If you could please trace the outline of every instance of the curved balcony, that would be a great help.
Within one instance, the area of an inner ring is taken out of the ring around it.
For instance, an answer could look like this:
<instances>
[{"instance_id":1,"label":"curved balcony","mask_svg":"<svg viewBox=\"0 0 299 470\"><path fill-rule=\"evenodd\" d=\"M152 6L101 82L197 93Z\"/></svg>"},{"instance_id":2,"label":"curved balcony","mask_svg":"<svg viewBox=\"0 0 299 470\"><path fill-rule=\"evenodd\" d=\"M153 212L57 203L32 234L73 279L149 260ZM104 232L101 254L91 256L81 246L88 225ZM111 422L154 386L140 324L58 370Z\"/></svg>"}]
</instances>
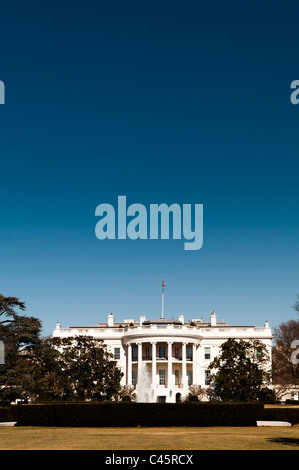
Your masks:
<instances>
[{"instance_id":1,"label":"curved balcony","mask_svg":"<svg viewBox=\"0 0 299 470\"><path fill-rule=\"evenodd\" d=\"M123 333L124 344L126 345L139 342L143 343L158 342L183 342L199 344L202 338L198 328L196 327L181 324L171 324L167 323L163 324L156 323L152 323L136 327L130 327Z\"/></svg>"}]
</instances>

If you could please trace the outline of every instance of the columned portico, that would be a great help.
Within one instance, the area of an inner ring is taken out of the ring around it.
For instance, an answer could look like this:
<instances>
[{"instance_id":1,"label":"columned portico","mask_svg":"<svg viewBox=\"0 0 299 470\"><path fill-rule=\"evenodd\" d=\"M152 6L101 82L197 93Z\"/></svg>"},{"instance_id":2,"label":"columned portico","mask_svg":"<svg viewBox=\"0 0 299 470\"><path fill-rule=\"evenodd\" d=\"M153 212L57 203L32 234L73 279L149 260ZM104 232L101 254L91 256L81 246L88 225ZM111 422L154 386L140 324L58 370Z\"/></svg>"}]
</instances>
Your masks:
<instances>
[{"instance_id":1,"label":"columned portico","mask_svg":"<svg viewBox=\"0 0 299 470\"><path fill-rule=\"evenodd\" d=\"M129 329L125 338L125 342L127 346L127 383L135 385L141 378L141 367L145 364L149 376L151 393L148 394L151 401L157 401L164 400L170 402L175 402L178 394L183 396L189 393L189 385L196 382L197 378L196 371L196 353L200 338L194 334L193 329L189 329L182 327L177 330L168 328L170 334L165 334L164 330L166 326L158 328L154 324L151 328Z\"/></svg>"}]
</instances>

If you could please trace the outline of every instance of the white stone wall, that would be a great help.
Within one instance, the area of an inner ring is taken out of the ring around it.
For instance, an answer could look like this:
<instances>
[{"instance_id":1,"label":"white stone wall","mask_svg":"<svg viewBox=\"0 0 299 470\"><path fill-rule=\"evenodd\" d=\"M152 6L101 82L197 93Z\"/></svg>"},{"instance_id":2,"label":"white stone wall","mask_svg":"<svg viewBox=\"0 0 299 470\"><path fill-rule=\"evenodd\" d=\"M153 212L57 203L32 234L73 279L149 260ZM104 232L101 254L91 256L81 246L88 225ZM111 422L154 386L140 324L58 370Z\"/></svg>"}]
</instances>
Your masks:
<instances>
[{"instance_id":1,"label":"white stone wall","mask_svg":"<svg viewBox=\"0 0 299 470\"><path fill-rule=\"evenodd\" d=\"M158 401L160 397L165 397L166 402L175 402L177 393L181 393L181 399L189 393L188 376L188 370L192 372L192 385L199 385L203 388L207 387L205 380L205 373L210 363L219 353L221 344L229 338L248 340L257 339L266 344L271 358L272 335L271 330L266 321L263 328L256 328L252 326L228 326L224 322L216 323L216 316L213 311L210 323L197 322L195 327L181 321L177 324L167 324L167 319L160 323L144 324L144 316L138 323L133 320L124 320L119 327L114 321L114 316L110 313L107 323L98 325L94 327L76 327L62 328L58 322L52 336L59 337L67 337L79 335L87 335L103 339L110 352L114 353L115 348L119 348L121 356L117 360L118 366L124 374L121 385L132 385L132 374L140 369L143 363L146 363L151 383L148 397L150 401ZM160 384L159 370L165 370L165 384ZM165 359L159 357L159 346L165 347ZM137 348L139 355L139 359L132 358L132 348ZM205 358L205 347L210 349L210 358ZM187 355L192 349L192 361Z\"/></svg>"}]
</instances>

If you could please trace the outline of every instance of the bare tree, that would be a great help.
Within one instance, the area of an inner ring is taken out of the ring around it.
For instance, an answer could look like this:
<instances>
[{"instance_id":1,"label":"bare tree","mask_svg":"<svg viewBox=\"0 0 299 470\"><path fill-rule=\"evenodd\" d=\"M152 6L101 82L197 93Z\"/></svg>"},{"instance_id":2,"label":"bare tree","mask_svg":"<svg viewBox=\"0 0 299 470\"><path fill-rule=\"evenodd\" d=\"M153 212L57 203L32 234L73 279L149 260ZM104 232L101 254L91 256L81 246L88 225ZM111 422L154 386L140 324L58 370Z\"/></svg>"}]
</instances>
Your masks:
<instances>
[{"instance_id":1,"label":"bare tree","mask_svg":"<svg viewBox=\"0 0 299 470\"><path fill-rule=\"evenodd\" d=\"M273 349L272 360L273 384L276 385L277 391L282 396L290 387L299 390L299 365L297 360L294 360L295 355L294 346L299 339L299 320L290 320L287 322L283 323L276 328L274 328L274 334L275 344Z\"/></svg>"}]
</instances>

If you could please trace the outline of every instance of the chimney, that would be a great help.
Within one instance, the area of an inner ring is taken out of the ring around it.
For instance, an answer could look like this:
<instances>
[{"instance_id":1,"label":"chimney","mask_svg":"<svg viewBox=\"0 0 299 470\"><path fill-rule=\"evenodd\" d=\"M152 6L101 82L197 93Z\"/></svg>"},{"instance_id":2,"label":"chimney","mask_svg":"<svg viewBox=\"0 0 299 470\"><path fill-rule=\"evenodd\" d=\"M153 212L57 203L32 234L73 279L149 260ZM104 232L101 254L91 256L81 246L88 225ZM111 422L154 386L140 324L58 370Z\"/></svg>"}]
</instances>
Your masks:
<instances>
[{"instance_id":1,"label":"chimney","mask_svg":"<svg viewBox=\"0 0 299 470\"><path fill-rule=\"evenodd\" d=\"M216 322L217 317L216 316L215 311L213 311L210 316L210 322L211 326L216 326L217 320Z\"/></svg>"},{"instance_id":2,"label":"chimney","mask_svg":"<svg viewBox=\"0 0 299 470\"><path fill-rule=\"evenodd\" d=\"M179 321L183 324L184 324L184 315L182 314L179 316L178 317Z\"/></svg>"},{"instance_id":3,"label":"chimney","mask_svg":"<svg viewBox=\"0 0 299 470\"><path fill-rule=\"evenodd\" d=\"M61 325L58 321L56 324L56 329L60 329L61 327Z\"/></svg>"},{"instance_id":4,"label":"chimney","mask_svg":"<svg viewBox=\"0 0 299 470\"><path fill-rule=\"evenodd\" d=\"M146 316L140 316L140 327L146 319Z\"/></svg>"},{"instance_id":5,"label":"chimney","mask_svg":"<svg viewBox=\"0 0 299 470\"><path fill-rule=\"evenodd\" d=\"M108 316L108 327L113 327L114 325L114 317L113 313L110 313Z\"/></svg>"}]
</instances>

